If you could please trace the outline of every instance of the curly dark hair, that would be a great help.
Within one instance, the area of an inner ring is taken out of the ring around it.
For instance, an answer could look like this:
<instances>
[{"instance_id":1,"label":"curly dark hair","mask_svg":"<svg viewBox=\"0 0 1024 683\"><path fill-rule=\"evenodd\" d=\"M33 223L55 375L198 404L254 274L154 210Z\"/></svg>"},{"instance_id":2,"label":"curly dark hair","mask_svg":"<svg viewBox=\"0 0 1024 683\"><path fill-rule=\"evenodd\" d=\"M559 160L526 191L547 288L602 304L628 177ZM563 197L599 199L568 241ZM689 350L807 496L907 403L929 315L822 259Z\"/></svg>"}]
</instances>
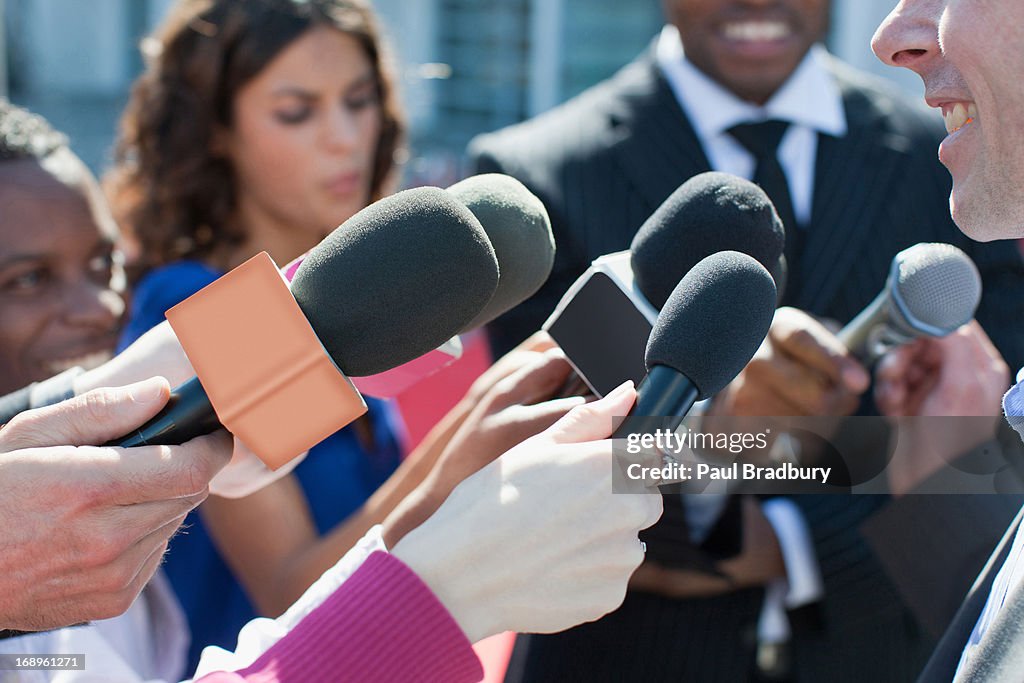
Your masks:
<instances>
[{"instance_id":1,"label":"curly dark hair","mask_svg":"<svg viewBox=\"0 0 1024 683\"><path fill-rule=\"evenodd\" d=\"M12 103L0 97L0 161L32 159L40 161L57 151L68 147L68 138L53 128L44 118Z\"/></svg>"},{"instance_id":2,"label":"curly dark hair","mask_svg":"<svg viewBox=\"0 0 1024 683\"><path fill-rule=\"evenodd\" d=\"M366 0L178 0L161 26L142 44L148 67L136 82L121 121L113 168L104 181L116 218L141 248L133 274L137 276L152 268L184 258L202 258L224 244L239 244L245 236L230 224L236 208L234 171L228 161L210 152L214 131L232 125L234 95L279 53L308 30L319 25L333 27L356 39L373 65L381 107L381 128L370 185L371 201L380 198L405 132L395 90L394 79L372 10Z\"/></svg>"}]
</instances>

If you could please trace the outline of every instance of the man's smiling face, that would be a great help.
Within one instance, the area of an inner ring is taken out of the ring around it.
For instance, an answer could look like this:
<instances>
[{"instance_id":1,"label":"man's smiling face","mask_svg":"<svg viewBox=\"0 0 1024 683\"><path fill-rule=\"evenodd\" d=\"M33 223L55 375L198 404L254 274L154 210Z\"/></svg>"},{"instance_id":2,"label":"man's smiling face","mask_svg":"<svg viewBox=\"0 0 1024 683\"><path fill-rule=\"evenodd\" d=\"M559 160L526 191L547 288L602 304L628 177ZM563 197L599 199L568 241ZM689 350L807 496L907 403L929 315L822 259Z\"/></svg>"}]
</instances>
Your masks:
<instances>
[{"instance_id":1,"label":"man's smiling face","mask_svg":"<svg viewBox=\"0 0 1024 683\"><path fill-rule=\"evenodd\" d=\"M700 70L742 99L762 104L788 79L814 43L822 39L828 27L831 0L662 0L666 19L679 30L687 57Z\"/></svg>"},{"instance_id":2,"label":"man's smiling face","mask_svg":"<svg viewBox=\"0 0 1024 683\"><path fill-rule=\"evenodd\" d=\"M908 68L919 74L924 82L928 105L941 109L949 134L939 147L939 158L954 177L950 211L959 227L970 236L981 241L1024 236L1024 0L902 0L877 31L871 45L879 58L890 65Z\"/></svg>"}]
</instances>

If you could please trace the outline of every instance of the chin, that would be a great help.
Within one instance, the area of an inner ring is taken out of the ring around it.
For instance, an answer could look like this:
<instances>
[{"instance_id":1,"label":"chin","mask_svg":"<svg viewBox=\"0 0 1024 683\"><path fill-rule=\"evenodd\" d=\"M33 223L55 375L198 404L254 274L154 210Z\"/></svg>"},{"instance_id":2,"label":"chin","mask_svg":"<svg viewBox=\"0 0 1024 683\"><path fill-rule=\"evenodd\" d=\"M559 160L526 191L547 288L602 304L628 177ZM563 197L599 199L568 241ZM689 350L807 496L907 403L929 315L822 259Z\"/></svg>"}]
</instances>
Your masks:
<instances>
[{"instance_id":1,"label":"chin","mask_svg":"<svg viewBox=\"0 0 1024 683\"><path fill-rule=\"evenodd\" d=\"M952 218L962 232L975 241L986 242L1003 239L1013 239L1024 238L1024 206L1008 206L992 199L996 193L991 194L980 203L960 198L955 189L950 199L950 209Z\"/></svg>"}]
</instances>

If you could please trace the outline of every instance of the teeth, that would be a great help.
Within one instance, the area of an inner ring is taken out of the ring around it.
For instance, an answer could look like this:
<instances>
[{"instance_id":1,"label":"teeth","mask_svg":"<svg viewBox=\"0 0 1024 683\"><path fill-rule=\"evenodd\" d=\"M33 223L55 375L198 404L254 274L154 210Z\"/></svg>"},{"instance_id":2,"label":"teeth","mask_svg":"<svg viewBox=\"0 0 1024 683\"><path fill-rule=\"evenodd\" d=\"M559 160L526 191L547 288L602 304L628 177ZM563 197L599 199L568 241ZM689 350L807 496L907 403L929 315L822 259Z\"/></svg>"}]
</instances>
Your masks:
<instances>
[{"instance_id":1,"label":"teeth","mask_svg":"<svg viewBox=\"0 0 1024 683\"><path fill-rule=\"evenodd\" d=\"M730 40L743 41L773 41L787 38L791 32L789 27L785 22L773 21L750 21L725 24L723 31L725 37Z\"/></svg>"},{"instance_id":2,"label":"teeth","mask_svg":"<svg viewBox=\"0 0 1024 683\"><path fill-rule=\"evenodd\" d=\"M109 360L113 357L113 353L106 351L102 351L71 358L47 362L47 368L51 373L56 374L77 366L87 370L95 368Z\"/></svg>"},{"instance_id":3,"label":"teeth","mask_svg":"<svg viewBox=\"0 0 1024 683\"><path fill-rule=\"evenodd\" d=\"M954 133L978 118L978 112L975 103L957 103L942 113L946 129L949 134Z\"/></svg>"}]
</instances>

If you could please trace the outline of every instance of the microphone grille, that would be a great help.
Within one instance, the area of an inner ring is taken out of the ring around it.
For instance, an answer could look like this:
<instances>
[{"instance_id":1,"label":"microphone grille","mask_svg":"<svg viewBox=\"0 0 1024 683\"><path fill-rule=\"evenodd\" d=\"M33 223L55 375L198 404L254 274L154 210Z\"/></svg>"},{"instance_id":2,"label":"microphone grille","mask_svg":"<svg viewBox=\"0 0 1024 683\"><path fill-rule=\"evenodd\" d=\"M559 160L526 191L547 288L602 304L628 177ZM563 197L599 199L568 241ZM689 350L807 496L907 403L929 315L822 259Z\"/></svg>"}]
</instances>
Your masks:
<instances>
[{"instance_id":1,"label":"microphone grille","mask_svg":"<svg viewBox=\"0 0 1024 683\"><path fill-rule=\"evenodd\" d=\"M974 263L963 251L952 245L943 243L921 243L904 250L896 256L894 272L894 287L903 304L904 312L909 318L908 323L915 328L927 327L936 328L943 334L953 331L973 318L981 297L982 287L980 275Z\"/></svg>"}]
</instances>

